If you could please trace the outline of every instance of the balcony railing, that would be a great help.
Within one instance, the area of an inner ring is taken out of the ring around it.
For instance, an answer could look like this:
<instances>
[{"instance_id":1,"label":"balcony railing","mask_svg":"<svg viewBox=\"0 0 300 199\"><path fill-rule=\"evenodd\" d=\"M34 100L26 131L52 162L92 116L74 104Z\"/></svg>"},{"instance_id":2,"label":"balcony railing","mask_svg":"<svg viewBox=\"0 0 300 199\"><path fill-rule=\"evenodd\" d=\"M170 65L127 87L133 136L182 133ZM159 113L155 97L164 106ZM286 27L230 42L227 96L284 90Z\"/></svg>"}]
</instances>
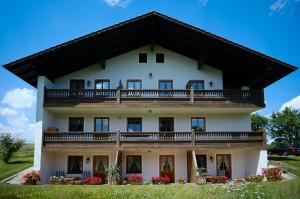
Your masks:
<instances>
[{"instance_id":1,"label":"balcony railing","mask_svg":"<svg viewBox=\"0 0 300 199\"><path fill-rule=\"evenodd\" d=\"M81 133L75 132L43 133L43 141L44 145L50 144L69 143L112 143L117 145L117 146L128 143L140 144L143 143L190 143L193 145L209 143L247 143L252 142L261 143L265 143L265 132L194 132L196 131L188 132L121 132L117 132L97 133L98 132Z\"/></svg>"},{"instance_id":2,"label":"balcony railing","mask_svg":"<svg viewBox=\"0 0 300 199\"><path fill-rule=\"evenodd\" d=\"M198 101L229 101L239 103L249 103L254 104L260 106L264 106L264 98L262 90L205 90L183 89L164 90L156 89L140 89L136 90L122 89L108 89L104 90L94 89L46 89L45 87L44 96L44 101L47 105L47 103L81 102L93 102L114 101L118 103L129 101L177 101L194 103Z\"/></svg>"}]
</instances>

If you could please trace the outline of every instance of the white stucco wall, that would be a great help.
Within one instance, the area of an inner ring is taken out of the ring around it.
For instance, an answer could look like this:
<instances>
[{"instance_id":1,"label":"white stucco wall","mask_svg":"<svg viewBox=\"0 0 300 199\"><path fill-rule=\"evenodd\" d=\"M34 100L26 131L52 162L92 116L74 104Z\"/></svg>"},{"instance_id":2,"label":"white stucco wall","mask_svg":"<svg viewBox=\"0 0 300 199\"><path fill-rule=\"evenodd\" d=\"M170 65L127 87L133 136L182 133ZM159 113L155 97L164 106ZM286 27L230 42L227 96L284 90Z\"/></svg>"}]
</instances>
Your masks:
<instances>
[{"instance_id":1,"label":"white stucco wall","mask_svg":"<svg viewBox=\"0 0 300 199\"><path fill-rule=\"evenodd\" d=\"M168 50L158 46L154 46L154 51L150 53L150 46L146 46L107 60L106 61L106 68L102 69L99 63L97 64L64 76L55 80L55 88L69 88L69 83L71 79L84 79L91 82L91 86L84 85L88 88L94 88L94 79L110 79L111 83L111 88L117 88L120 79L121 80L124 88L126 88L126 79L138 79L142 80L142 89L154 89L158 88L158 80L163 79L173 79L173 89L185 89L186 85L189 80L205 80L205 89L223 89L223 84L222 71L206 65L201 68L201 70L198 70L197 61ZM148 58L148 63L138 63L138 55L142 52L147 52ZM156 53L165 53L165 63L156 63ZM215 84L212 88L209 84L210 80ZM153 74L153 78L149 78L150 71Z\"/></svg>"}]
</instances>

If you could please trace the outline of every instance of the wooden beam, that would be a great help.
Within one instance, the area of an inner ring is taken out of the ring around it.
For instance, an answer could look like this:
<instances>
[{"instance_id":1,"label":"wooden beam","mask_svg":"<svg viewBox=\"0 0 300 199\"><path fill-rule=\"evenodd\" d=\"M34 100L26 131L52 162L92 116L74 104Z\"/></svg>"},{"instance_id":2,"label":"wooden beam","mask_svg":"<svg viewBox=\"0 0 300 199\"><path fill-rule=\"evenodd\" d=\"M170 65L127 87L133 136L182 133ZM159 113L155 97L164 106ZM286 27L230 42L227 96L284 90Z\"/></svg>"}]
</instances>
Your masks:
<instances>
[{"instance_id":1,"label":"wooden beam","mask_svg":"<svg viewBox=\"0 0 300 199\"><path fill-rule=\"evenodd\" d=\"M155 35L155 23L154 18L151 22L151 33L150 38L151 36L150 41L150 50L152 53L154 49Z\"/></svg>"},{"instance_id":2,"label":"wooden beam","mask_svg":"<svg viewBox=\"0 0 300 199\"><path fill-rule=\"evenodd\" d=\"M201 69L205 63L205 59L208 52L209 47L208 46L208 42L205 46L205 47L201 54L199 59L198 60L197 64L198 66L198 70L202 70Z\"/></svg>"}]
</instances>

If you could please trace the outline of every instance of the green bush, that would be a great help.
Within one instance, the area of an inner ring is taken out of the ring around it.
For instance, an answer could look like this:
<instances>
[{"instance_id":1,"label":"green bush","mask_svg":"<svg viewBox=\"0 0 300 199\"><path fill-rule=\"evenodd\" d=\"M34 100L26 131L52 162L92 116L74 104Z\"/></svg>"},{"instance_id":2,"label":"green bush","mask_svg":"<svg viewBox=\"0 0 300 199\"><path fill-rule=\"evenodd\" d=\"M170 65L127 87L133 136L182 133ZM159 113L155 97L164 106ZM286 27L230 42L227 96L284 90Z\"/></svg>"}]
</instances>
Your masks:
<instances>
[{"instance_id":1,"label":"green bush","mask_svg":"<svg viewBox=\"0 0 300 199\"><path fill-rule=\"evenodd\" d=\"M0 136L0 151L2 160L6 163L8 163L8 162L14 153L18 151L23 145L24 144L24 140L16 138L12 138L10 134L9 133L5 133Z\"/></svg>"}]
</instances>

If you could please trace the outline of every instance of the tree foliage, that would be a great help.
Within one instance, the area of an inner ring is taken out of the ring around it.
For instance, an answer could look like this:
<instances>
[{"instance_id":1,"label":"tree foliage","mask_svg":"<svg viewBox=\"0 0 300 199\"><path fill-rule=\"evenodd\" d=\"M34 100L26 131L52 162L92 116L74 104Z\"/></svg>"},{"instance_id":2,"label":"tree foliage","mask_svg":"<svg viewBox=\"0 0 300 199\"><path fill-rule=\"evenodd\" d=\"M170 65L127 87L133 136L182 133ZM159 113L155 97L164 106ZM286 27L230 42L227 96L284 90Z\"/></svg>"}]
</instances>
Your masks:
<instances>
[{"instance_id":1,"label":"tree foliage","mask_svg":"<svg viewBox=\"0 0 300 199\"><path fill-rule=\"evenodd\" d=\"M251 116L251 120L252 130L254 131L258 131L264 129L262 128L267 128L269 122L268 118L265 117L261 115L256 113L257 114L252 114Z\"/></svg>"},{"instance_id":2,"label":"tree foliage","mask_svg":"<svg viewBox=\"0 0 300 199\"><path fill-rule=\"evenodd\" d=\"M13 154L19 150L23 145L24 144L24 140L17 138L12 138L11 134L7 133L5 133L0 136L0 152L2 160L6 163L9 161Z\"/></svg>"},{"instance_id":3,"label":"tree foliage","mask_svg":"<svg viewBox=\"0 0 300 199\"><path fill-rule=\"evenodd\" d=\"M299 141L300 129L300 112L297 110L292 109L287 107L281 112L279 112L273 113L269 122L269 129L268 127L270 137L275 139L276 142L282 142L290 144L294 144L298 142Z\"/></svg>"}]
</instances>

